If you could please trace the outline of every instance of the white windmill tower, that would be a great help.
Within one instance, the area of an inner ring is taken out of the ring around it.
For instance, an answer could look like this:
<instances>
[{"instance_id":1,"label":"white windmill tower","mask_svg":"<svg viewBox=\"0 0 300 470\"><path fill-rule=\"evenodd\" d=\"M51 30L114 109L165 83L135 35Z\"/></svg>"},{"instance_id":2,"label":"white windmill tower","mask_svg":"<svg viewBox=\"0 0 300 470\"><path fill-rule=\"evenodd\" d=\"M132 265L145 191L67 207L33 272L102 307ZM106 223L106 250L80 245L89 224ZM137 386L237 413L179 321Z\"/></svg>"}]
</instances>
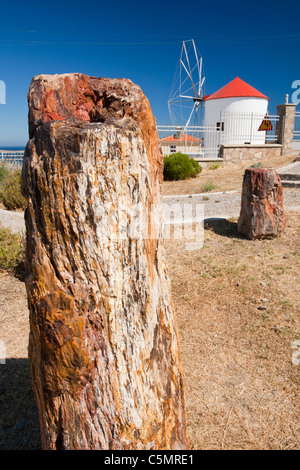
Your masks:
<instances>
[{"instance_id":1,"label":"white windmill tower","mask_svg":"<svg viewBox=\"0 0 300 470\"><path fill-rule=\"evenodd\" d=\"M203 69L202 58L197 48L193 39L183 42L179 62L175 74L168 103L170 118L173 125L185 129L189 126L203 126L203 106L204 96L203 87L205 79L203 75Z\"/></svg>"}]
</instances>

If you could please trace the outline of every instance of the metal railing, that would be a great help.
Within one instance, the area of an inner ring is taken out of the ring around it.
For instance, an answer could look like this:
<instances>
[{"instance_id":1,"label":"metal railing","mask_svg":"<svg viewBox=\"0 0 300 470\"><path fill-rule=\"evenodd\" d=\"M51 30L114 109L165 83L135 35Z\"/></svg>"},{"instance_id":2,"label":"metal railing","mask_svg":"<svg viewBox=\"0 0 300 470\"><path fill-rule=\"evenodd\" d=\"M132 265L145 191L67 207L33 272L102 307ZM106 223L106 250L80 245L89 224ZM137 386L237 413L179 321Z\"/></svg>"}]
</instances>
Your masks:
<instances>
[{"instance_id":1,"label":"metal railing","mask_svg":"<svg viewBox=\"0 0 300 470\"><path fill-rule=\"evenodd\" d=\"M249 144L258 146L278 142L278 130L279 116L275 115L268 115L267 118L264 114L254 113L221 112L219 122L210 125L202 126L184 126L158 125L157 128L159 134L160 144L163 155L168 155L175 152L179 152L187 154L191 157L198 158L218 158L220 150L221 144L236 145L242 145ZM259 130L263 122L267 125L268 130Z\"/></svg>"},{"instance_id":2,"label":"metal railing","mask_svg":"<svg viewBox=\"0 0 300 470\"><path fill-rule=\"evenodd\" d=\"M268 115L267 119L271 123L270 130L264 131L259 130L261 124L265 117L263 114L255 113L225 112L220 112L220 122L214 124L202 126L183 126L161 125L157 125L161 148L164 156L176 152L181 152L195 158L218 158L220 150L222 144L242 145L246 144L261 145L278 142L278 123L280 119L278 115ZM23 161L24 151L0 150L0 162L4 162L16 165L21 166ZM300 112L297 112L295 118L294 140L300 140Z\"/></svg>"},{"instance_id":3,"label":"metal railing","mask_svg":"<svg viewBox=\"0 0 300 470\"><path fill-rule=\"evenodd\" d=\"M280 119L278 115L266 115L259 113L223 112L220 113L220 126L222 126L221 130L220 141L221 144L239 144L264 145L270 143L278 143L278 123ZM261 126L264 129L268 128L268 130L260 130Z\"/></svg>"},{"instance_id":4,"label":"metal railing","mask_svg":"<svg viewBox=\"0 0 300 470\"><path fill-rule=\"evenodd\" d=\"M160 141L160 145L163 155L168 155L172 153L179 152L187 154L191 157L196 158L217 158L219 153L220 144L219 135L216 131L216 125L206 126L183 126L159 125L157 127Z\"/></svg>"},{"instance_id":5,"label":"metal railing","mask_svg":"<svg viewBox=\"0 0 300 470\"><path fill-rule=\"evenodd\" d=\"M24 150L20 151L0 150L0 163L3 162L18 166L21 166L23 162Z\"/></svg>"},{"instance_id":6,"label":"metal railing","mask_svg":"<svg viewBox=\"0 0 300 470\"><path fill-rule=\"evenodd\" d=\"M300 141L300 112L296 112L295 115L295 120L294 131L293 140L296 141Z\"/></svg>"}]
</instances>

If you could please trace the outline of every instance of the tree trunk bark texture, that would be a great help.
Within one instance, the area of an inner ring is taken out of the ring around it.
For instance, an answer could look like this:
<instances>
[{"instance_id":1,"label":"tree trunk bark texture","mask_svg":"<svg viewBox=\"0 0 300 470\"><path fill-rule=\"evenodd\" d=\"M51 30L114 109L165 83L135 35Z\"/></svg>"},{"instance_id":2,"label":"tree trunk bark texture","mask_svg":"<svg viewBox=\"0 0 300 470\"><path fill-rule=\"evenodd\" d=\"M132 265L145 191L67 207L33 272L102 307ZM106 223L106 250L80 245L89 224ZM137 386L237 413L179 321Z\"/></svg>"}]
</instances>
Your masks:
<instances>
[{"instance_id":1,"label":"tree trunk bark texture","mask_svg":"<svg viewBox=\"0 0 300 470\"><path fill-rule=\"evenodd\" d=\"M148 101L140 89L129 80L97 78L80 74L39 75L32 80L28 95L29 109L29 141L25 151L22 175L22 190L28 201L25 217L27 238L26 259L26 283L30 316L29 356L33 387L39 411L43 449L184 449L188 448L183 380L179 340L164 252L162 218L159 209L163 165L155 121Z\"/></svg>"},{"instance_id":2,"label":"tree trunk bark texture","mask_svg":"<svg viewBox=\"0 0 300 470\"><path fill-rule=\"evenodd\" d=\"M262 168L250 168L245 171L243 182L240 215L238 225L238 231L250 239L260 239L278 237L283 233L286 225L286 216L283 201L283 189L280 177L274 169Z\"/></svg>"}]
</instances>

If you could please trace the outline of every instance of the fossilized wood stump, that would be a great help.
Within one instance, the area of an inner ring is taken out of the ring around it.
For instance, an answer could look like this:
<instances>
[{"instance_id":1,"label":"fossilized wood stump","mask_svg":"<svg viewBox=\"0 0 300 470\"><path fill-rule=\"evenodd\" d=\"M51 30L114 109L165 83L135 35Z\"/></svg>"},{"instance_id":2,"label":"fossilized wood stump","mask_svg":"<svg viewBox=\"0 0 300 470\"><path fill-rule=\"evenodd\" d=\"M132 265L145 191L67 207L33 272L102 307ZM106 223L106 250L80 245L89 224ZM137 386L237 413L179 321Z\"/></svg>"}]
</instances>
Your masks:
<instances>
[{"instance_id":1,"label":"fossilized wood stump","mask_svg":"<svg viewBox=\"0 0 300 470\"><path fill-rule=\"evenodd\" d=\"M283 201L283 189L280 177L274 169L252 168L246 170L244 175L242 191L241 210L238 225L238 231L250 239L258 239L276 237L283 233L286 223L286 219Z\"/></svg>"},{"instance_id":2,"label":"fossilized wood stump","mask_svg":"<svg viewBox=\"0 0 300 470\"><path fill-rule=\"evenodd\" d=\"M29 357L31 366L33 387L39 411L43 449L187 449L186 421L182 370L178 335L172 302L163 246L163 229L160 212L150 210L160 202L160 188L162 180L162 161L155 121L148 101L138 86L125 79L100 79L79 74L37 76L32 81L28 95L30 137L24 156L22 187L28 201L26 215L27 248L26 252L27 288L30 317ZM137 206L145 211L145 217L135 215Z\"/></svg>"}]
</instances>

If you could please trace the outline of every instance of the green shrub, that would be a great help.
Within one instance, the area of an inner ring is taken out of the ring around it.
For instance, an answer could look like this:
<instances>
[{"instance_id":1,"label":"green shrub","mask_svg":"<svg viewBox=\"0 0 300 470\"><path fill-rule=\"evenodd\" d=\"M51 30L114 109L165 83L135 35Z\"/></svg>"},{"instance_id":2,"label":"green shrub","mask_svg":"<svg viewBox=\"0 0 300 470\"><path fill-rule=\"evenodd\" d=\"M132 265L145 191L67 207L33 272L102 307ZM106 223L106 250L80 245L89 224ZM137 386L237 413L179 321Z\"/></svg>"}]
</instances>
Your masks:
<instances>
[{"instance_id":1,"label":"green shrub","mask_svg":"<svg viewBox=\"0 0 300 470\"><path fill-rule=\"evenodd\" d=\"M249 167L252 168L261 168L263 167L262 162L258 162L253 164Z\"/></svg>"},{"instance_id":2,"label":"green shrub","mask_svg":"<svg viewBox=\"0 0 300 470\"><path fill-rule=\"evenodd\" d=\"M180 152L164 157L164 180L169 181L179 180L183 180L188 178L195 177L202 171L202 168L197 161L185 154L179 153Z\"/></svg>"},{"instance_id":3,"label":"green shrub","mask_svg":"<svg viewBox=\"0 0 300 470\"><path fill-rule=\"evenodd\" d=\"M4 178L3 182L1 183L0 190L0 197L6 209L10 210L21 209L25 209L26 205L26 199L22 196L21 191L21 170L15 169L10 171Z\"/></svg>"},{"instance_id":4,"label":"green shrub","mask_svg":"<svg viewBox=\"0 0 300 470\"><path fill-rule=\"evenodd\" d=\"M196 175L201 173L202 171L202 166L195 160L193 159L195 158L190 158L190 160L195 170L195 173L197 173L193 176L197 176Z\"/></svg>"},{"instance_id":5,"label":"green shrub","mask_svg":"<svg viewBox=\"0 0 300 470\"><path fill-rule=\"evenodd\" d=\"M0 165L0 185L3 182L8 175L10 171L8 165L3 162L1 162Z\"/></svg>"},{"instance_id":6,"label":"green shrub","mask_svg":"<svg viewBox=\"0 0 300 470\"><path fill-rule=\"evenodd\" d=\"M212 162L214 163L210 164L208 168L214 170L218 169L220 165L219 164L216 160L215 162Z\"/></svg>"},{"instance_id":7,"label":"green shrub","mask_svg":"<svg viewBox=\"0 0 300 470\"><path fill-rule=\"evenodd\" d=\"M201 186L200 191L202 193L211 191L215 189L215 184L211 181L210 181L206 183Z\"/></svg>"},{"instance_id":8,"label":"green shrub","mask_svg":"<svg viewBox=\"0 0 300 470\"><path fill-rule=\"evenodd\" d=\"M16 267L24 258L24 245L19 234L12 233L10 229L5 228L0 225L0 269L11 269Z\"/></svg>"}]
</instances>

